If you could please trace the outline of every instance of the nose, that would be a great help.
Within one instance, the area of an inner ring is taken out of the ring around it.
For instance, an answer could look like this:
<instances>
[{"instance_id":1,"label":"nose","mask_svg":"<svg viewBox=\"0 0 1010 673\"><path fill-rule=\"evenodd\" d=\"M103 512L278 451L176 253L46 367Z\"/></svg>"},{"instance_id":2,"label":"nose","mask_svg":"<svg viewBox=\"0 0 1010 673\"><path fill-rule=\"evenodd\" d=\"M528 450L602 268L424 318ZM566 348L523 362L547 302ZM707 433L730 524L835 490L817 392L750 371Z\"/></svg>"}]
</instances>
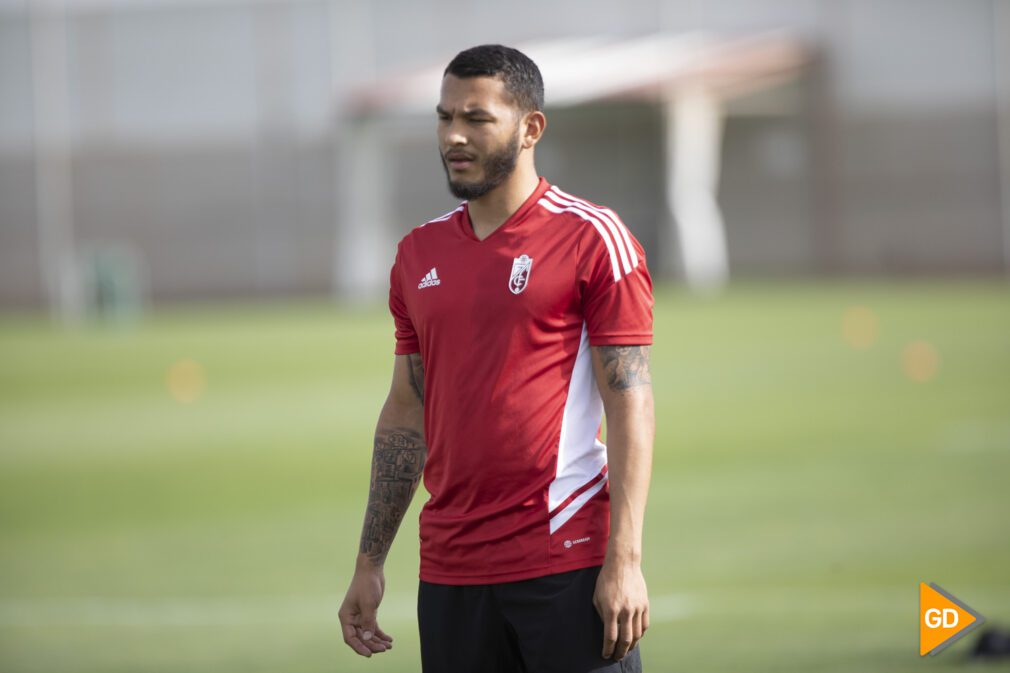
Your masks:
<instances>
[{"instance_id":1,"label":"nose","mask_svg":"<svg viewBox=\"0 0 1010 673\"><path fill-rule=\"evenodd\" d=\"M467 144L467 138L459 129L458 125L454 121L450 121L445 131L445 144L450 147L459 147Z\"/></svg>"},{"instance_id":2,"label":"nose","mask_svg":"<svg viewBox=\"0 0 1010 673\"><path fill-rule=\"evenodd\" d=\"M465 146L467 142L466 138L463 134L459 133L450 132L446 137L446 142L447 146L454 147L460 147Z\"/></svg>"}]
</instances>

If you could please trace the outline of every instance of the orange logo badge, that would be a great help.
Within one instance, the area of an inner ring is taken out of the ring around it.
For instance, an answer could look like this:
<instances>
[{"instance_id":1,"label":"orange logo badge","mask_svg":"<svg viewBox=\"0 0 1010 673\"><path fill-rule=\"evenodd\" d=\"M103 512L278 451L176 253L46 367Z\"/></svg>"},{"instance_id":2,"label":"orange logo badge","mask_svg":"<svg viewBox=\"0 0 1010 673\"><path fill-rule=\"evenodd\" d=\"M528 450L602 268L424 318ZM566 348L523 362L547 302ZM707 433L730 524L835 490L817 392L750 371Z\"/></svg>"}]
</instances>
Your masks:
<instances>
[{"instance_id":1,"label":"orange logo badge","mask_svg":"<svg viewBox=\"0 0 1010 673\"><path fill-rule=\"evenodd\" d=\"M983 623L984 617L934 583L928 584L920 583L919 629L920 633L920 656L935 655Z\"/></svg>"}]
</instances>

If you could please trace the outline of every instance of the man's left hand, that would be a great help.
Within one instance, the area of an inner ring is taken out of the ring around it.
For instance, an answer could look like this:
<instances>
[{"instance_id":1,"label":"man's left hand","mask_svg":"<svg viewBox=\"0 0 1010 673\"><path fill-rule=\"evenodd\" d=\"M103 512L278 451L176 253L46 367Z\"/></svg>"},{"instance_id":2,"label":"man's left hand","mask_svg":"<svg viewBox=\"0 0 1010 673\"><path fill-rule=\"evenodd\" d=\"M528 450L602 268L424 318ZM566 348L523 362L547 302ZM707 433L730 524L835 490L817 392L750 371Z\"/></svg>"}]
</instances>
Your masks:
<instances>
[{"instance_id":1,"label":"man's left hand","mask_svg":"<svg viewBox=\"0 0 1010 673\"><path fill-rule=\"evenodd\" d=\"M594 605L603 622L604 627L602 656L606 659L612 657L619 661L635 646L649 626L649 605L646 584L638 562L616 562L608 559L603 566L597 580L593 600Z\"/></svg>"}]
</instances>

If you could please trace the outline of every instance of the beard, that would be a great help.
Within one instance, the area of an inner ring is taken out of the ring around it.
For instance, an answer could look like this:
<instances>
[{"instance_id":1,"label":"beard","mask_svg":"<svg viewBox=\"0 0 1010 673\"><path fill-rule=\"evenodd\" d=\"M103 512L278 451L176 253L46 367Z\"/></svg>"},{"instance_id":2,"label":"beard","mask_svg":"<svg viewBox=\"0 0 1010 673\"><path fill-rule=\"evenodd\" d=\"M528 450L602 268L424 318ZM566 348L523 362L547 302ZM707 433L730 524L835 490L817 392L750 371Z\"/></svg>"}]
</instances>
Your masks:
<instances>
[{"instance_id":1,"label":"beard","mask_svg":"<svg viewBox=\"0 0 1010 673\"><path fill-rule=\"evenodd\" d=\"M512 174L516 167L519 151L519 130L517 125L514 137L500 148L488 155L480 164L483 175L483 180L479 182L467 182L453 181L450 176L449 168L444 156L440 153L441 158L448 182L450 192L457 198L472 200L479 198L499 186Z\"/></svg>"}]
</instances>

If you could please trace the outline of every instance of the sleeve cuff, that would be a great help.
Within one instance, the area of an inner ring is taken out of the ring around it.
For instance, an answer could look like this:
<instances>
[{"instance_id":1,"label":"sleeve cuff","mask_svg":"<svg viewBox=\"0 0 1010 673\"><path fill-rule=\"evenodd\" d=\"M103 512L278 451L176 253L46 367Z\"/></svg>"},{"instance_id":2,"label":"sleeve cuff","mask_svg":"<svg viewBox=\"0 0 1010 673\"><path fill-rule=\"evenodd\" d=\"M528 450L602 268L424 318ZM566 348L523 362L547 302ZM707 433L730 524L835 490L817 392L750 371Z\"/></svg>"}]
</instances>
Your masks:
<instances>
[{"instance_id":1,"label":"sleeve cuff","mask_svg":"<svg viewBox=\"0 0 1010 673\"><path fill-rule=\"evenodd\" d=\"M650 333L644 333L642 334L605 334L589 335L589 342L590 346L622 345L652 345L654 336Z\"/></svg>"},{"instance_id":2,"label":"sleeve cuff","mask_svg":"<svg viewBox=\"0 0 1010 673\"><path fill-rule=\"evenodd\" d=\"M406 355L420 352L419 344L416 342L397 342L394 351L394 355Z\"/></svg>"}]
</instances>

